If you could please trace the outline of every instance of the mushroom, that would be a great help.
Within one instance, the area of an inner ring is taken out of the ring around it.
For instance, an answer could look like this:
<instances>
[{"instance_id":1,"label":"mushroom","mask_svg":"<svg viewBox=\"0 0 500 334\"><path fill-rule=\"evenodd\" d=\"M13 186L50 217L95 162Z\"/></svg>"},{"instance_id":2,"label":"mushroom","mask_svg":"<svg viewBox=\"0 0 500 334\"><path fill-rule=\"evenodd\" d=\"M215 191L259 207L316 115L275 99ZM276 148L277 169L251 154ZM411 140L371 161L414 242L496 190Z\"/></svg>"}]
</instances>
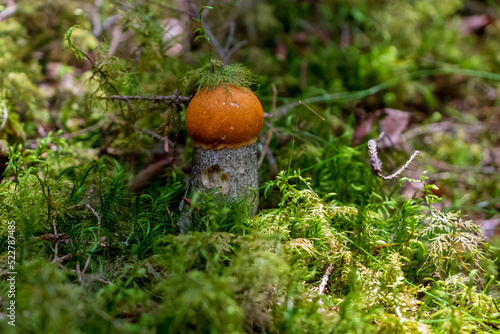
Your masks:
<instances>
[{"instance_id":1,"label":"mushroom","mask_svg":"<svg viewBox=\"0 0 500 334\"><path fill-rule=\"evenodd\" d=\"M187 132L195 142L195 146L207 149L215 149L228 148L233 149L252 144L256 141L257 136L262 128L264 119L262 107L257 97L247 88L229 85L225 88L220 86L213 91L208 90L204 88L200 89L191 100L188 106L185 119Z\"/></svg>"},{"instance_id":2,"label":"mushroom","mask_svg":"<svg viewBox=\"0 0 500 334\"><path fill-rule=\"evenodd\" d=\"M257 137L263 126L264 121L263 110L261 104L255 95L248 87L252 82L253 75L249 70L238 64L225 66L220 61L212 61L202 68L194 71L188 75L187 85L196 85L195 94L187 107L185 120L187 132L194 141L193 164L189 183L191 190L199 190L205 192L214 191L216 195L221 201L246 200L251 207L249 211L251 215L255 215L258 192L254 195L254 189L258 189L258 169L256 143Z\"/></svg>"}]
</instances>

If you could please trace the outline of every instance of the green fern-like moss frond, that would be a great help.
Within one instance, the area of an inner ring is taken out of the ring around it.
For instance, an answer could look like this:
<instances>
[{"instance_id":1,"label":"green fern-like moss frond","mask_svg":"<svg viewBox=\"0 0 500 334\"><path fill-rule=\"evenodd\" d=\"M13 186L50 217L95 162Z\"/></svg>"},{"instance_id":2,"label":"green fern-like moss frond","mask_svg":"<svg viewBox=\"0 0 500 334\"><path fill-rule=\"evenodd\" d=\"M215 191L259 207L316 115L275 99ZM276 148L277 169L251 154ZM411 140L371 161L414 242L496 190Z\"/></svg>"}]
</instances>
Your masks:
<instances>
[{"instance_id":1,"label":"green fern-like moss frond","mask_svg":"<svg viewBox=\"0 0 500 334\"><path fill-rule=\"evenodd\" d=\"M220 86L225 88L229 85L233 85L239 87L248 88L257 82L257 76L250 70L241 64L225 65L219 60L212 60L200 68L188 72L184 79L183 86L183 90L187 93L196 92L203 88L213 91Z\"/></svg>"}]
</instances>

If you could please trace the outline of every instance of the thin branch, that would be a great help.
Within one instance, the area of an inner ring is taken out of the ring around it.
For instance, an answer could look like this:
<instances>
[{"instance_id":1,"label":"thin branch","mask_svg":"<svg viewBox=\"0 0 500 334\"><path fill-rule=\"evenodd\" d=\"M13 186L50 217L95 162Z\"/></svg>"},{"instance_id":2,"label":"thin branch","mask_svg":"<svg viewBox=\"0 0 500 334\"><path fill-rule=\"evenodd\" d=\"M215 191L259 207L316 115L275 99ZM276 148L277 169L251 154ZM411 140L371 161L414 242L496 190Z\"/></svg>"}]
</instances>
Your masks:
<instances>
[{"instance_id":1,"label":"thin branch","mask_svg":"<svg viewBox=\"0 0 500 334\"><path fill-rule=\"evenodd\" d=\"M70 139L80 136L96 130L100 128L106 123L105 120L101 120L101 121L86 128L81 129L74 132L61 134L59 137L61 138ZM30 139L26 140L26 147L35 149L39 144L41 138L36 138L38 139Z\"/></svg>"},{"instance_id":2,"label":"thin branch","mask_svg":"<svg viewBox=\"0 0 500 334\"><path fill-rule=\"evenodd\" d=\"M181 9L166 5L156 1L148 0L146 1L153 4L154 4L166 10L174 12L180 14L185 14L191 16L191 13L187 10L185 10Z\"/></svg>"},{"instance_id":3,"label":"thin branch","mask_svg":"<svg viewBox=\"0 0 500 334\"><path fill-rule=\"evenodd\" d=\"M165 141L169 140L164 137L160 135L155 132L145 128L143 128L139 130L142 131L140 132L150 135L152 137L165 142Z\"/></svg>"},{"instance_id":4,"label":"thin branch","mask_svg":"<svg viewBox=\"0 0 500 334\"><path fill-rule=\"evenodd\" d=\"M80 279L81 274L80 269L80 265L79 261L77 261L76 266L76 270L77 276L79 281L81 282L81 277Z\"/></svg>"},{"instance_id":5,"label":"thin branch","mask_svg":"<svg viewBox=\"0 0 500 334\"><path fill-rule=\"evenodd\" d=\"M111 56L115 54L116 50L118 47L122 34L121 26L117 25L113 28L111 35L111 41L108 50L108 56Z\"/></svg>"},{"instance_id":6,"label":"thin branch","mask_svg":"<svg viewBox=\"0 0 500 334\"><path fill-rule=\"evenodd\" d=\"M6 9L1 12L0 13L0 22L4 21L5 20L10 16L16 13L16 12L18 8L14 1L10 1L7 3L9 3Z\"/></svg>"},{"instance_id":7,"label":"thin branch","mask_svg":"<svg viewBox=\"0 0 500 334\"><path fill-rule=\"evenodd\" d=\"M182 104L186 104L189 102L190 98L185 96L182 96L175 94L168 96L139 96L137 95L133 96L111 95L101 98L104 99L113 100L126 101L139 100L160 101L170 101L176 103Z\"/></svg>"},{"instance_id":8,"label":"thin branch","mask_svg":"<svg viewBox=\"0 0 500 334\"><path fill-rule=\"evenodd\" d=\"M235 28L235 23L233 22L231 22L229 26L228 38L227 39L224 48L224 53L226 54L229 52L232 41L233 43Z\"/></svg>"},{"instance_id":9,"label":"thin branch","mask_svg":"<svg viewBox=\"0 0 500 334\"><path fill-rule=\"evenodd\" d=\"M240 48L248 44L248 41L246 40L244 40L237 43L227 52L225 56L229 62L230 57Z\"/></svg>"},{"instance_id":10,"label":"thin branch","mask_svg":"<svg viewBox=\"0 0 500 334\"><path fill-rule=\"evenodd\" d=\"M276 131L272 125L266 121L266 125L269 126L269 130L261 154L260 158L258 162L258 167L260 167L263 161L264 157L266 157L269 163L270 171L272 175L276 176L278 173L277 165L271 150L269 148L270 142L272 138L273 132ZM272 84L273 94L272 106L271 113L267 116L271 119L273 119L276 112L277 96L277 90L275 84ZM261 139L262 142L262 136Z\"/></svg>"},{"instance_id":11,"label":"thin branch","mask_svg":"<svg viewBox=\"0 0 500 334\"><path fill-rule=\"evenodd\" d=\"M484 132L485 130L484 126L479 124L477 125L468 125L458 124L450 122L442 122L440 123L435 123L427 125L416 127L405 132L401 135L399 141L403 142L408 140L411 138L428 133L433 133L450 131L454 131L458 128L463 129L467 133L471 133L476 134Z\"/></svg>"},{"instance_id":12,"label":"thin branch","mask_svg":"<svg viewBox=\"0 0 500 334\"><path fill-rule=\"evenodd\" d=\"M130 192L135 193L139 192L144 189L151 180L155 177L162 173L168 165L172 164L174 158L175 157L171 156L167 158L156 162L151 164L144 169L140 171L134 179L129 189Z\"/></svg>"},{"instance_id":13,"label":"thin branch","mask_svg":"<svg viewBox=\"0 0 500 334\"><path fill-rule=\"evenodd\" d=\"M234 37L234 21L230 25L228 35L225 45L223 47L217 39L209 26L205 22L203 27L214 49L217 53L224 64L227 65L230 63L230 57L240 48L248 43L246 40L238 42L232 47L230 47L233 41ZM195 12L198 12L198 7L191 1L189 1L190 8Z\"/></svg>"},{"instance_id":14,"label":"thin branch","mask_svg":"<svg viewBox=\"0 0 500 334\"><path fill-rule=\"evenodd\" d=\"M89 4L83 8L86 8L91 20L93 28L92 30L92 34L95 38L99 38L102 34L103 31L100 13L100 9L102 6L102 1L96 0L93 6Z\"/></svg>"},{"instance_id":15,"label":"thin branch","mask_svg":"<svg viewBox=\"0 0 500 334\"><path fill-rule=\"evenodd\" d=\"M83 276L85 273L87 269L88 265L90 261L91 256L89 255L87 259L86 263L82 271L80 271L80 264L78 260L76 266L76 271L78 278L79 281L82 285L83 283Z\"/></svg>"},{"instance_id":16,"label":"thin branch","mask_svg":"<svg viewBox=\"0 0 500 334\"><path fill-rule=\"evenodd\" d=\"M186 197L182 197L182 199L191 209L192 207L192 200ZM199 213L200 211L201 210L197 207L192 208L197 212Z\"/></svg>"},{"instance_id":17,"label":"thin branch","mask_svg":"<svg viewBox=\"0 0 500 334\"><path fill-rule=\"evenodd\" d=\"M90 80L94 79L95 74L99 74L101 78L115 94L119 96L119 92L115 86L111 82L107 76L102 69L102 67L98 67L92 59L84 52L72 43L71 39L71 35L72 31L76 26L74 26L66 33L65 38L67 45L64 47L69 47L74 53L77 52L79 56L85 58L91 65L93 74ZM124 101L128 108L129 112L134 113L134 109L129 100L124 100ZM120 110L123 118L126 119L126 118L122 107L120 103ZM101 89L103 84L100 81L98 90Z\"/></svg>"},{"instance_id":18,"label":"thin branch","mask_svg":"<svg viewBox=\"0 0 500 334\"><path fill-rule=\"evenodd\" d=\"M273 155L272 150L269 149L269 144L272 137L272 135L275 130L270 126L270 130L269 130L266 138L264 138L263 134L259 135L260 142L264 142L264 144L258 163L259 168L263 162L264 156L267 160L269 165L270 173L274 176L278 175L278 171L276 161Z\"/></svg>"},{"instance_id":19,"label":"thin branch","mask_svg":"<svg viewBox=\"0 0 500 334\"><path fill-rule=\"evenodd\" d=\"M48 241L54 244L62 243L63 244L70 244L70 240L68 236L64 233L60 233L52 234L48 233L34 238L41 240Z\"/></svg>"},{"instance_id":20,"label":"thin branch","mask_svg":"<svg viewBox=\"0 0 500 334\"><path fill-rule=\"evenodd\" d=\"M277 99L277 89L275 83L273 83L272 86L273 92L272 109L271 114L271 118L274 117L275 113L276 113Z\"/></svg>"},{"instance_id":21,"label":"thin branch","mask_svg":"<svg viewBox=\"0 0 500 334\"><path fill-rule=\"evenodd\" d=\"M93 70L95 70L94 74L97 73L98 73L109 86L115 93L115 94L119 94L118 90L117 89L109 80L107 76L103 71L102 68L97 66L94 62L87 54L73 46L73 47L79 51L80 51L81 55L90 63Z\"/></svg>"},{"instance_id":22,"label":"thin branch","mask_svg":"<svg viewBox=\"0 0 500 334\"><path fill-rule=\"evenodd\" d=\"M102 247L108 247L108 245L106 242L106 236L100 237L101 223L101 219L99 215L89 204L85 203L81 203L74 205L70 206L67 208L68 210L82 206L84 206L92 212L97 219L98 231L97 236L98 240L98 244ZM87 240L87 244L92 244L92 242L88 241Z\"/></svg>"},{"instance_id":23,"label":"thin branch","mask_svg":"<svg viewBox=\"0 0 500 334\"><path fill-rule=\"evenodd\" d=\"M323 295L330 276L333 270L333 264L330 264L321 280L319 287L319 295Z\"/></svg>"},{"instance_id":24,"label":"thin branch","mask_svg":"<svg viewBox=\"0 0 500 334\"><path fill-rule=\"evenodd\" d=\"M119 321L111 316L105 312L100 308L93 302L89 301L87 301L89 306L90 305L95 310L96 314L106 321L110 323L113 327L117 329L122 333L130 333L124 329L121 325Z\"/></svg>"},{"instance_id":25,"label":"thin branch","mask_svg":"<svg viewBox=\"0 0 500 334\"><path fill-rule=\"evenodd\" d=\"M228 60L225 56L224 50L223 48L217 39L216 39L209 26L205 23L203 27L213 46L215 50L219 55L219 56L224 63L224 64L228 64Z\"/></svg>"},{"instance_id":26,"label":"thin branch","mask_svg":"<svg viewBox=\"0 0 500 334\"><path fill-rule=\"evenodd\" d=\"M53 263L59 263L59 264L67 260L68 259L69 259L74 255L70 254L66 254L68 255L65 255L61 257L54 258ZM57 245L56 246L57 248Z\"/></svg>"},{"instance_id":27,"label":"thin branch","mask_svg":"<svg viewBox=\"0 0 500 334\"><path fill-rule=\"evenodd\" d=\"M264 145L261 152L261 155L258 162L259 169L263 161L267 151L269 147L270 142L272 138L274 130L271 128L270 128L267 133L265 140L263 140L264 138L261 134L260 139L260 141L265 143L264 144Z\"/></svg>"},{"instance_id":28,"label":"thin branch","mask_svg":"<svg viewBox=\"0 0 500 334\"><path fill-rule=\"evenodd\" d=\"M101 223L101 219L99 215L89 204L85 203L85 207L87 207L87 209L91 210L94 215L97 219L98 221L98 225L97 238L101 243L100 237Z\"/></svg>"},{"instance_id":29,"label":"thin branch","mask_svg":"<svg viewBox=\"0 0 500 334\"><path fill-rule=\"evenodd\" d=\"M2 121L0 125L0 132L2 132L7 122L8 117L9 115L7 107L5 101L3 101L2 105L3 109L2 107L3 116Z\"/></svg>"},{"instance_id":30,"label":"thin branch","mask_svg":"<svg viewBox=\"0 0 500 334\"><path fill-rule=\"evenodd\" d=\"M267 150L266 153L266 158L268 161L270 169L270 171L273 176L277 176L278 174L278 170L276 161L273 155L272 150Z\"/></svg>"},{"instance_id":31,"label":"thin branch","mask_svg":"<svg viewBox=\"0 0 500 334\"><path fill-rule=\"evenodd\" d=\"M232 10L226 17L224 21L218 30L223 31L227 29L230 25L234 24L235 20L237 19L238 15L250 6L251 6L251 1L244 0L240 0L235 3Z\"/></svg>"},{"instance_id":32,"label":"thin branch","mask_svg":"<svg viewBox=\"0 0 500 334\"><path fill-rule=\"evenodd\" d=\"M89 255L86 262L85 266L84 266L82 274L84 274L86 271L88 267L90 260L91 256Z\"/></svg>"},{"instance_id":33,"label":"thin branch","mask_svg":"<svg viewBox=\"0 0 500 334\"><path fill-rule=\"evenodd\" d=\"M71 139L79 136L93 131L98 129L102 126L103 126L105 122L101 121L99 121L99 122L86 128L73 132L60 135L62 136L60 137L67 139Z\"/></svg>"},{"instance_id":34,"label":"thin branch","mask_svg":"<svg viewBox=\"0 0 500 334\"><path fill-rule=\"evenodd\" d=\"M57 233L56 224L56 220L57 219L53 218L53 223L54 235L55 235L59 234Z\"/></svg>"},{"instance_id":35,"label":"thin branch","mask_svg":"<svg viewBox=\"0 0 500 334\"><path fill-rule=\"evenodd\" d=\"M117 14L105 19L102 23L102 30L105 31L115 24L118 23L121 18L121 16Z\"/></svg>"},{"instance_id":36,"label":"thin branch","mask_svg":"<svg viewBox=\"0 0 500 334\"><path fill-rule=\"evenodd\" d=\"M53 263L58 262L59 258L58 257L58 243L55 244L54 256Z\"/></svg>"}]
</instances>

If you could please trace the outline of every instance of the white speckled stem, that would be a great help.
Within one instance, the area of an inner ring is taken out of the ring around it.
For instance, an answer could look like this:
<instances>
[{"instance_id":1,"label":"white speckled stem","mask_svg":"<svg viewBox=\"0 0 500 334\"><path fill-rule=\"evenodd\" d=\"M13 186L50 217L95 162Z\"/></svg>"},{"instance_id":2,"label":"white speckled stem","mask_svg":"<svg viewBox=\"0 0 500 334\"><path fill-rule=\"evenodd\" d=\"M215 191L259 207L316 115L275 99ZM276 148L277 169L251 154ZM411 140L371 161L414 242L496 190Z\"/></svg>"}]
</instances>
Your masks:
<instances>
[{"instance_id":1,"label":"white speckled stem","mask_svg":"<svg viewBox=\"0 0 500 334\"><path fill-rule=\"evenodd\" d=\"M258 188L258 172L256 143L233 149L223 148L218 150L195 147L193 154L193 165L189 183L191 190L200 190L206 192L216 189L216 193L220 198L221 202L226 201L247 199L247 203L252 206L250 210L250 215L255 215L257 210L258 198L258 192L252 191ZM181 220L181 230L187 230L189 222Z\"/></svg>"}]
</instances>

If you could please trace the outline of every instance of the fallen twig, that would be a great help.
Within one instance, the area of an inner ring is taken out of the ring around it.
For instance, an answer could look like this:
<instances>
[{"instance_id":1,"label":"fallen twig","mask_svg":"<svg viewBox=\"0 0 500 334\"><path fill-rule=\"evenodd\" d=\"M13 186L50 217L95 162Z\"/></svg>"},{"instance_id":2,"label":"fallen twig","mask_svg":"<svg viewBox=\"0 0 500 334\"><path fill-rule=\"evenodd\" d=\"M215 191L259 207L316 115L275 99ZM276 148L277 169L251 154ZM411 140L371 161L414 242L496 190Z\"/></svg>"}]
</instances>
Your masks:
<instances>
[{"instance_id":1,"label":"fallen twig","mask_svg":"<svg viewBox=\"0 0 500 334\"><path fill-rule=\"evenodd\" d=\"M319 287L319 295L323 295L325 291L327 283L328 283L329 277L331 274L333 270L333 264L330 264L321 280Z\"/></svg>"},{"instance_id":2,"label":"fallen twig","mask_svg":"<svg viewBox=\"0 0 500 334\"><path fill-rule=\"evenodd\" d=\"M190 207L192 207L192 200L186 197L182 197L182 200ZM199 213L199 209L200 210L198 207L194 207L194 210Z\"/></svg>"},{"instance_id":3,"label":"fallen twig","mask_svg":"<svg viewBox=\"0 0 500 334\"><path fill-rule=\"evenodd\" d=\"M457 124L450 122L440 122L442 123L437 123L416 127L405 132L399 137L399 142L404 142L408 140L413 137L428 133L432 133L443 132L453 130L455 131L457 128L464 129L466 133L472 133L476 134L481 133L485 130L483 125L469 125Z\"/></svg>"},{"instance_id":4,"label":"fallen twig","mask_svg":"<svg viewBox=\"0 0 500 334\"><path fill-rule=\"evenodd\" d=\"M5 101L2 101L2 111L3 115L2 120L0 126L0 132L2 132L7 122L9 114L8 115L8 110Z\"/></svg>"},{"instance_id":5,"label":"fallen twig","mask_svg":"<svg viewBox=\"0 0 500 334\"><path fill-rule=\"evenodd\" d=\"M103 121L99 121L99 122L86 128L73 132L60 135L62 136L60 137L67 139L71 139L79 136L86 133L94 131L98 129L104 125L106 123Z\"/></svg>"},{"instance_id":6,"label":"fallen twig","mask_svg":"<svg viewBox=\"0 0 500 334\"><path fill-rule=\"evenodd\" d=\"M149 182L155 177L163 172L167 166L171 164L173 160L173 156L171 156L151 164L147 167L139 172L133 181L129 189L133 193L139 192L146 187Z\"/></svg>"},{"instance_id":7,"label":"fallen twig","mask_svg":"<svg viewBox=\"0 0 500 334\"><path fill-rule=\"evenodd\" d=\"M113 95L109 95L105 97L102 99L117 100L124 101L139 100L162 101L168 101L181 104L186 104L189 102L190 98L185 96L182 96L175 94L168 96L137 96L139 95L131 96Z\"/></svg>"},{"instance_id":8,"label":"fallen twig","mask_svg":"<svg viewBox=\"0 0 500 334\"><path fill-rule=\"evenodd\" d=\"M1 12L0 13L0 22L4 21L7 17L12 15L16 12L18 7L17 6L14 2L14 1L10 0L12 1L8 1L8 4L6 9Z\"/></svg>"},{"instance_id":9,"label":"fallen twig","mask_svg":"<svg viewBox=\"0 0 500 334\"><path fill-rule=\"evenodd\" d=\"M101 223L101 219L97 212L88 204L86 202L84 205L90 210L91 210L95 217L97 218L98 222L97 221L98 225L97 238L100 242L100 235Z\"/></svg>"},{"instance_id":10,"label":"fallen twig","mask_svg":"<svg viewBox=\"0 0 500 334\"><path fill-rule=\"evenodd\" d=\"M260 167L263 161L267 151L269 147L269 145L273 135L273 130L274 129L270 128L267 133L265 139L263 135L258 136L260 137L260 141L264 143L261 153L258 163L258 167Z\"/></svg>"},{"instance_id":11,"label":"fallen twig","mask_svg":"<svg viewBox=\"0 0 500 334\"><path fill-rule=\"evenodd\" d=\"M83 283L83 276L85 273L88 267L90 260L91 256L89 255L86 262L84 267L82 271L80 271L80 264L78 260L76 266L76 271L78 278L79 281L82 285Z\"/></svg>"}]
</instances>

